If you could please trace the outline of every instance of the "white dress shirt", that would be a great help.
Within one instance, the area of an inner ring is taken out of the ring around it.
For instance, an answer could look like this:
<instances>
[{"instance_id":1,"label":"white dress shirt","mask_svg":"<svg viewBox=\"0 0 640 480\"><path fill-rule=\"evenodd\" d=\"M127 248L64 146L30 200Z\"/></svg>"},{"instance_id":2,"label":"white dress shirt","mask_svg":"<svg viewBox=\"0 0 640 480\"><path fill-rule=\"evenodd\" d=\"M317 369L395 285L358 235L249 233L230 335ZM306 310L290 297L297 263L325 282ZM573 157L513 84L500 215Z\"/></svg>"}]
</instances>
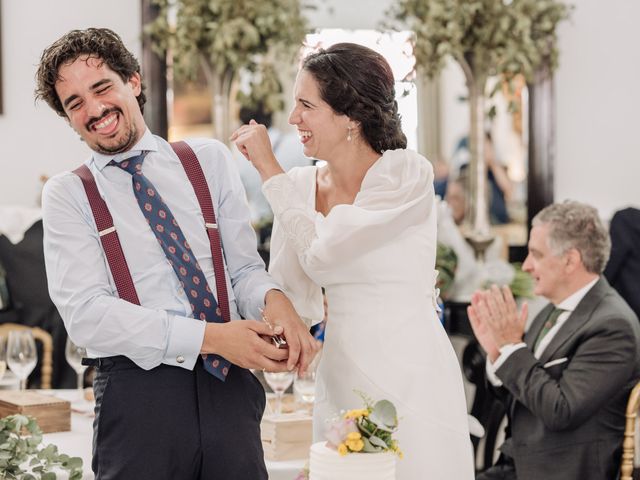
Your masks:
<instances>
[{"instance_id":1,"label":"white dress shirt","mask_svg":"<svg viewBox=\"0 0 640 480\"><path fill-rule=\"evenodd\" d=\"M205 322L192 318L189 301L164 253L139 207L132 189L131 174L121 169L107 164L112 160L118 162L144 151L149 151L143 164L144 175L153 183L178 222L212 290L216 296L215 278L210 246L198 201L179 159L166 141L151 134L148 128L137 144L128 152L112 156L95 153L86 163L94 176L99 191L110 210L141 305L135 305L120 299L103 252L93 216L81 181L74 173L66 172L55 176L46 183L43 194L44 252L50 296L60 312L70 337L75 343L86 347L89 358L125 355L142 368L150 369L162 363L192 369L198 356L204 337ZM212 196L224 252L231 318L258 318L267 291L278 287L266 272L262 261L256 251L256 238L252 227L243 189L229 150L218 141L201 139L188 142L200 161Z\"/></svg>"},{"instance_id":2,"label":"white dress shirt","mask_svg":"<svg viewBox=\"0 0 640 480\"><path fill-rule=\"evenodd\" d=\"M564 311L559 315L556 323L548 332L536 347L534 355L538 360L546 348L580 302L588 292L597 282L599 277L596 278L555 306L555 307ZM486 364L486 370L489 381L495 386L501 386L502 383L495 372L515 350L526 347L524 341L516 344L510 344L503 346L500 350L500 355L492 365L487 357Z\"/></svg>"}]
</instances>

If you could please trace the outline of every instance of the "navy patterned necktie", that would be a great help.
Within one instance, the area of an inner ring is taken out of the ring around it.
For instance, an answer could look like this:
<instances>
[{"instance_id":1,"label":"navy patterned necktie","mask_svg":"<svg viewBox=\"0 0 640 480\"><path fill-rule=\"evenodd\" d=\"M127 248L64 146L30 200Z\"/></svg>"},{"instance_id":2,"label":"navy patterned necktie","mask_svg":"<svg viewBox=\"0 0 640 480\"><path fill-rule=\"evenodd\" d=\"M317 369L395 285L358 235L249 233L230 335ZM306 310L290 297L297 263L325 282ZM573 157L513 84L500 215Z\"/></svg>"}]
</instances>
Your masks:
<instances>
[{"instance_id":1,"label":"navy patterned necktie","mask_svg":"<svg viewBox=\"0 0 640 480\"><path fill-rule=\"evenodd\" d=\"M131 174L133 190L140 208L148 222L189 300L194 317L206 321L223 322L221 311L201 269L177 221L155 187L142 172L142 165L147 152L118 163L112 160L109 165L117 166ZM209 354L203 356L205 370L224 381L229 371L230 362L217 355Z\"/></svg>"}]
</instances>

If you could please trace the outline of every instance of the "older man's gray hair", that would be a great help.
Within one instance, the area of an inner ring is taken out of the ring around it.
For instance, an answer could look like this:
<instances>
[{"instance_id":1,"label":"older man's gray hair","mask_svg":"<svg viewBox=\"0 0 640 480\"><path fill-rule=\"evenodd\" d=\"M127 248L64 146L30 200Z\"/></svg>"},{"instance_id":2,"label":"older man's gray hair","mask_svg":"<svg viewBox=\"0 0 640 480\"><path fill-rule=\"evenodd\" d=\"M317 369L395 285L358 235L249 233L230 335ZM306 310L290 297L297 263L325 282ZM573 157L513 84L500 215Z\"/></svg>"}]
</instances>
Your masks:
<instances>
[{"instance_id":1,"label":"older man's gray hair","mask_svg":"<svg viewBox=\"0 0 640 480\"><path fill-rule=\"evenodd\" d=\"M594 207L574 201L564 201L566 202L551 205L540 211L534 218L532 222L532 226L549 225L549 246L555 255L561 255L573 248L578 250L586 270L592 273L601 274L604 269L609 258L611 245L609 235L600 218L597 211Z\"/></svg>"}]
</instances>

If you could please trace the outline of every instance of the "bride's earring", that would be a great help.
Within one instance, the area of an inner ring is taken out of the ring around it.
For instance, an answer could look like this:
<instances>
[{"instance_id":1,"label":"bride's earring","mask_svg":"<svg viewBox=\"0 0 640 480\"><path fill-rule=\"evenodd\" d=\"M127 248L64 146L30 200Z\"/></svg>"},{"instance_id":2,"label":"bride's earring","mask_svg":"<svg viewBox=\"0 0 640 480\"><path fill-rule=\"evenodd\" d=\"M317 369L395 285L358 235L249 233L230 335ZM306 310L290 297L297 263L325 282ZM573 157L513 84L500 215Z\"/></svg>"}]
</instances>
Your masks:
<instances>
[{"instance_id":1,"label":"bride's earring","mask_svg":"<svg viewBox=\"0 0 640 480\"><path fill-rule=\"evenodd\" d=\"M352 127L349 126L348 129L347 141L350 142L352 141L352 137L351 133Z\"/></svg>"}]
</instances>

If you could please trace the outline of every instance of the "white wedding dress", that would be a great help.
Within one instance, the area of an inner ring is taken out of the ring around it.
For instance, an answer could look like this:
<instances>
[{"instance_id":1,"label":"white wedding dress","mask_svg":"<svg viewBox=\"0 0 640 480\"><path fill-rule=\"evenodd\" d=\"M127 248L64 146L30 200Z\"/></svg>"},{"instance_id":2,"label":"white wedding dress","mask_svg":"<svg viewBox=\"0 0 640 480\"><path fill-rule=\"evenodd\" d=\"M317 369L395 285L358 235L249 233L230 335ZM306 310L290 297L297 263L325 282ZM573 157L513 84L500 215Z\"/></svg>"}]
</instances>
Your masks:
<instances>
[{"instance_id":1,"label":"white wedding dress","mask_svg":"<svg viewBox=\"0 0 640 480\"><path fill-rule=\"evenodd\" d=\"M314 441L323 440L324 421L342 410L362 407L362 401L355 391L364 392L374 400L388 399L397 406L399 418L398 441L405 458L398 461L398 480L469 480L474 478L471 447L461 373L453 348L437 317L434 298L436 234L432 167L425 158L409 150L386 151L368 171L353 205L336 205L326 217L315 211L316 167L301 167L266 181L263 190L273 209L276 220L272 234L270 271L291 299L299 314L310 323L316 323L324 317L320 286L325 287L328 309L324 348L318 369L314 415Z\"/></svg>"}]
</instances>

